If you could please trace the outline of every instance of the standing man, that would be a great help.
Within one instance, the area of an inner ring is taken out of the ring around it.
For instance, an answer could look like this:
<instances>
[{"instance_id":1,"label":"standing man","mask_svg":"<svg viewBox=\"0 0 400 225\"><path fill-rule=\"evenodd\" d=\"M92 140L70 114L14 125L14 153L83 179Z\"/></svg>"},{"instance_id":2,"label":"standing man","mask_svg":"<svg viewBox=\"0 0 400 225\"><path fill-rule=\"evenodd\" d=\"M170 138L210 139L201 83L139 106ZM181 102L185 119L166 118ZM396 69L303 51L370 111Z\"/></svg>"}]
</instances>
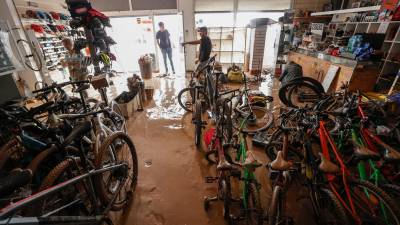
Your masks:
<instances>
[{"instance_id":1,"label":"standing man","mask_svg":"<svg viewBox=\"0 0 400 225\"><path fill-rule=\"evenodd\" d=\"M158 45L159 46L162 53L165 67L166 73L167 74L168 74L167 57L168 56L171 66L173 74L175 74L175 71L172 59L172 51L170 37L168 30L166 30L163 22L159 22L159 30L156 34L156 37Z\"/></svg>"},{"instance_id":2,"label":"standing man","mask_svg":"<svg viewBox=\"0 0 400 225\"><path fill-rule=\"evenodd\" d=\"M210 56L212 49L212 44L211 40L208 36L208 32L207 27L200 27L198 30L199 33L201 38L202 39L198 40L187 42L182 43L183 46L187 44L196 45L200 44L199 54L197 59L195 63L198 64L199 62L197 69L202 69L206 64L210 57Z\"/></svg>"},{"instance_id":3,"label":"standing man","mask_svg":"<svg viewBox=\"0 0 400 225\"><path fill-rule=\"evenodd\" d=\"M71 81L83 81L88 79L89 72L87 68L92 62L91 58L89 57L84 56L80 50L75 48L75 46L73 40L69 38L64 38L62 41L63 46L65 47L68 53L65 57L66 58L61 61L61 63L63 67L67 67L69 71ZM88 95L86 91L86 89L83 93L83 94L86 99Z\"/></svg>"}]
</instances>

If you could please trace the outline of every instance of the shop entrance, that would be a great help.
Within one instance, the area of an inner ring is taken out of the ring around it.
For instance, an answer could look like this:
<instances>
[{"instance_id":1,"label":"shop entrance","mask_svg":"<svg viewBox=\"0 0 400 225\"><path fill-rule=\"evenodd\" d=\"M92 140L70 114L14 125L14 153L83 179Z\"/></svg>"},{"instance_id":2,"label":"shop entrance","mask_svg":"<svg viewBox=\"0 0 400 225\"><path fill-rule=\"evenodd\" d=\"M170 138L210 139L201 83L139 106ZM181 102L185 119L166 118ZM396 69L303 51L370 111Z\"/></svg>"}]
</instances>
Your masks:
<instances>
[{"instance_id":1,"label":"shop entrance","mask_svg":"<svg viewBox=\"0 0 400 225\"><path fill-rule=\"evenodd\" d=\"M158 23L162 21L165 25L165 27L170 33L173 61L175 68L177 74L183 74L185 70L184 56L182 48L180 44L183 40L183 28L182 15L177 14L173 15L159 15L151 16L129 17L111 18L111 23L112 27L109 31L109 35L118 43L112 47L112 51L117 55L117 62L115 62L113 67L117 72L136 73L139 71L138 59L142 56L146 54L150 55L154 59L153 68L160 71L160 73L164 73L165 69L162 54L156 43L155 37L158 30Z\"/></svg>"}]
</instances>

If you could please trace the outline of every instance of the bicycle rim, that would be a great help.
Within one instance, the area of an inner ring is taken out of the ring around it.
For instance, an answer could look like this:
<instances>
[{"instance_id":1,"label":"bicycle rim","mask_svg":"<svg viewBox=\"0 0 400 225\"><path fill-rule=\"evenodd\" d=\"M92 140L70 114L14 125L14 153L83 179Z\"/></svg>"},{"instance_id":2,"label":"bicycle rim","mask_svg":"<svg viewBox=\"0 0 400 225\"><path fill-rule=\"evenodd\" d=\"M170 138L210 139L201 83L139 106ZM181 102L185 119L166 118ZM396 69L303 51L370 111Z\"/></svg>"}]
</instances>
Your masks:
<instances>
[{"instance_id":1,"label":"bicycle rim","mask_svg":"<svg viewBox=\"0 0 400 225\"><path fill-rule=\"evenodd\" d=\"M272 124L273 120L273 115L270 111L265 108L257 106L251 105L246 105L248 106L241 107L238 109L234 119L234 125L236 129L240 129L241 121L250 114L253 114L249 117L254 117L249 119L248 119L244 125L243 126L243 131L248 133L250 134L254 134L254 133L266 130Z\"/></svg>"},{"instance_id":2,"label":"bicycle rim","mask_svg":"<svg viewBox=\"0 0 400 225\"><path fill-rule=\"evenodd\" d=\"M138 165L136 151L133 143L129 137L123 132L116 132L105 140L99 150L99 154L96 156L95 165L98 169L108 165L113 165L121 163L127 164L127 170L115 172L106 172L97 177L96 178L97 189L103 204L106 205L113 204L111 209L115 211L123 209L128 202L133 198L133 194L137 185ZM111 202L111 201L115 194L116 196L115 202ZM116 190L120 190L118 194ZM115 160L112 158L115 157Z\"/></svg>"},{"instance_id":3,"label":"bicycle rim","mask_svg":"<svg viewBox=\"0 0 400 225\"><path fill-rule=\"evenodd\" d=\"M350 182L350 193L356 209L356 211L361 220L362 224L387 225L400 224L400 221L398 217L400 215L399 210L395 204L387 194L381 189L371 183L364 181L358 180L354 180Z\"/></svg>"},{"instance_id":4,"label":"bicycle rim","mask_svg":"<svg viewBox=\"0 0 400 225\"><path fill-rule=\"evenodd\" d=\"M304 107L308 105L312 105L317 101L319 100L322 95L321 94L313 85L306 83L295 83L288 89L287 98L287 102L290 107L299 108L300 108Z\"/></svg>"},{"instance_id":5,"label":"bicycle rim","mask_svg":"<svg viewBox=\"0 0 400 225\"><path fill-rule=\"evenodd\" d=\"M272 197L268 212L268 225L279 225L284 219L284 214L282 200L281 192L283 191L281 187L279 186L275 186L273 190Z\"/></svg>"},{"instance_id":6,"label":"bicycle rim","mask_svg":"<svg viewBox=\"0 0 400 225\"><path fill-rule=\"evenodd\" d=\"M314 197L316 197L315 202L318 204L317 207L318 212L315 212L315 219L317 224L324 225L349 225L350 223L345 210L335 195L330 190L322 188L318 191Z\"/></svg>"},{"instance_id":7,"label":"bicycle rim","mask_svg":"<svg viewBox=\"0 0 400 225\"><path fill-rule=\"evenodd\" d=\"M202 111L202 105L200 100L196 101L195 109L194 114L195 132L195 145L198 147L200 147L201 143L202 127L202 115L201 117Z\"/></svg>"},{"instance_id":8,"label":"bicycle rim","mask_svg":"<svg viewBox=\"0 0 400 225\"><path fill-rule=\"evenodd\" d=\"M248 205L248 211L247 209L248 215L247 214L246 217L248 223L246 224L253 225L262 225L263 223L262 213L261 202L259 191L256 184L252 182L250 182L248 188L248 196L247 198L248 202L247 207Z\"/></svg>"}]
</instances>

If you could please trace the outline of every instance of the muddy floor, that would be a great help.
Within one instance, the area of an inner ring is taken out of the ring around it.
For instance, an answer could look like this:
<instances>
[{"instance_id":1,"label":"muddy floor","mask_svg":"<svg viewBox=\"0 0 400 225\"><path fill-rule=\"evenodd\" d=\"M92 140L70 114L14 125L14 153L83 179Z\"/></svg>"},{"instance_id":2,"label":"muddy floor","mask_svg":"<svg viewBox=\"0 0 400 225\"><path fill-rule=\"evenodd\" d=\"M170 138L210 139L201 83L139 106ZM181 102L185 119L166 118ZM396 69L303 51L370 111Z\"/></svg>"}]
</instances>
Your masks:
<instances>
[{"instance_id":1,"label":"muddy floor","mask_svg":"<svg viewBox=\"0 0 400 225\"><path fill-rule=\"evenodd\" d=\"M216 183L205 183L205 176L215 176L215 168L204 159L202 150L195 147L194 142L194 130L191 121L191 114L186 113L178 104L177 97L180 90L186 87L186 77L175 75L173 77L153 78L155 88L153 96L150 100L146 102L144 111L135 113L133 117L129 119L128 124L129 135L133 138L138 155L139 169L138 185L135 194L135 199L128 208L124 211L118 224L135 225L216 225L226 224L222 217L222 206L221 202L212 203L209 210L205 211L203 206L205 196L212 196L216 194ZM259 181L262 185L261 194L263 208L267 209L270 198L271 190L266 167L261 167L256 171ZM293 201L288 207L291 214L297 218L301 207L305 208L296 195L292 197ZM277 90L273 84L273 80L268 80L260 85L260 89L267 94L273 94L276 98ZM254 148L259 161L266 164L269 160L260 148ZM120 79L110 91L117 88L119 92L127 87L124 79ZM277 106L272 105L272 110L276 110ZM294 192L298 193L299 189L295 188Z\"/></svg>"}]
</instances>

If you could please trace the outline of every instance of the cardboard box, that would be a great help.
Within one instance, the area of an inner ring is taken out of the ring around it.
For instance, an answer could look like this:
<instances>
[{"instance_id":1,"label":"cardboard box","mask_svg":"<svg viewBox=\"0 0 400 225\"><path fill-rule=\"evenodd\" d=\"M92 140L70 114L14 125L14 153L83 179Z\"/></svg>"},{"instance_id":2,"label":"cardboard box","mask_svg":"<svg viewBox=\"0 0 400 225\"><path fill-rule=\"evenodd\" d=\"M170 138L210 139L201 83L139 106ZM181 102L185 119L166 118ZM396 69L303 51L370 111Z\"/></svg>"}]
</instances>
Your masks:
<instances>
[{"instance_id":1,"label":"cardboard box","mask_svg":"<svg viewBox=\"0 0 400 225\"><path fill-rule=\"evenodd\" d=\"M131 118L134 114L135 111L137 111L140 105L140 101L139 92L132 100L127 103L119 104L118 104L122 112L123 116L127 119Z\"/></svg>"}]
</instances>

